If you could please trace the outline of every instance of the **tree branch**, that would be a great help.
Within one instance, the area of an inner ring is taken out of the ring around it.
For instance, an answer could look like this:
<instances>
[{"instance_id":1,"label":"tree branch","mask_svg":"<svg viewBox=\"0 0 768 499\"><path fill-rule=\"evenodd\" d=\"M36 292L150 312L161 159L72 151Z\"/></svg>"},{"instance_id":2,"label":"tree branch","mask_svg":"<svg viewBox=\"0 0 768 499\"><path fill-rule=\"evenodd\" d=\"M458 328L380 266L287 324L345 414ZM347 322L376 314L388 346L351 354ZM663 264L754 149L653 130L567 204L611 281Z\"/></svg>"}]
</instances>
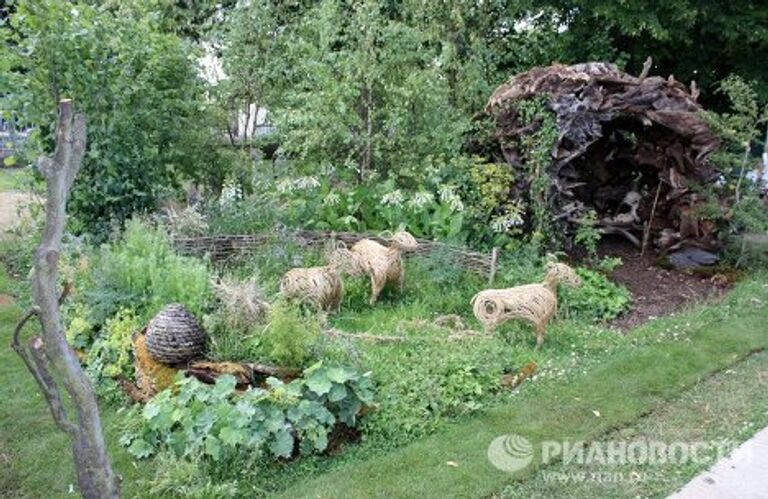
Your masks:
<instances>
[{"instance_id":1,"label":"tree branch","mask_svg":"<svg viewBox=\"0 0 768 499\"><path fill-rule=\"evenodd\" d=\"M69 419L61 399L58 386L53 377L49 372L48 367L51 363L46 354L43 341L38 335L30 339L29 348L36 369L33 375L45 393L45 397L54 420L61 430L73 437L78 433L78 428Z\"/></svg>"}]
</instances>

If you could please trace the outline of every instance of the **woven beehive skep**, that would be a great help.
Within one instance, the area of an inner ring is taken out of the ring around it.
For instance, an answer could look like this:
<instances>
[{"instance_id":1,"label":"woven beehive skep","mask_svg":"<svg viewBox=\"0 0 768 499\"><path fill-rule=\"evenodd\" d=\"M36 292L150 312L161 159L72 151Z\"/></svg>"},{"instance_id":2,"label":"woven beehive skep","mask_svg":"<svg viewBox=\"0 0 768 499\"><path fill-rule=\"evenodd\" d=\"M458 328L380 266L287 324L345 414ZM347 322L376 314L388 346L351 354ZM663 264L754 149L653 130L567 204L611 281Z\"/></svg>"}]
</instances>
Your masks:
<instances>
[{"instance_id":1,"label":"woven beehive skep","mask_svg":"<svg viewBox=\"0 0 768 499\"><path fill-rule=\"evenodd\" d=\"M147 349L155 360L171 365L184 363L202 357L205 351L207 336L197 320L182 304L175 303L167 306L152 319L147 327L146 338Z\"/></svg>"}]
</instances>

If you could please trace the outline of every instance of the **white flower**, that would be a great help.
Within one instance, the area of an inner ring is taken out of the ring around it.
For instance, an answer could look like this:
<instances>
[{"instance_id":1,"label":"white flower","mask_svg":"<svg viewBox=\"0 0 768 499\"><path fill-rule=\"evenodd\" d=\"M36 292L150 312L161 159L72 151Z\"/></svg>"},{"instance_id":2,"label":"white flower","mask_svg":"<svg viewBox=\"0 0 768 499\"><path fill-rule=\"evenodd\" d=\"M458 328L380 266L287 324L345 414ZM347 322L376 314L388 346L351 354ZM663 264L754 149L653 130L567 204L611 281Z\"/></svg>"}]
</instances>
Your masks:
<instances>
[{"instance_id":1,"label":"white flower","mask_svg":"<svg viewBox=\"0 0 768 499\"><path fill-rule=\"evenodd\" d=\"M444 203L448 204L452 211L457 212L462 212L464 209L464 205L459 195L455 193L455 186L449 185L442 185L439 189L440 200Z\"/></svg>"},{"instance_id":2,"label":"white flower","mask_svg":"<svg viewBox=\"0 0 768 499\"><path fill-rule=\"evenodd\" d=\"M434 201L434 195L427 191L422 190L415 193L409 201L408 203L410 207L416 209L420 209L430 204Z\"/></svg>"},{"instance_id":3,"label":"white flower","mask_svg":"<svg viewBox=\"0 0 768 499\"><path fill-rule=\"evenodd\" d=\"M513 227L523 225L523 220L519 213L520 212L512 211L494 218L491 222L491 227L494 232L502 233L507 231Z\"/></svg>"},{"instance_id":4,"label":"white flower","mask_svg":"<svg viewBox=\"0 0 768 499\"><path fill-rule=\"evenodd\" d=\"M327 206L334 206L338 205L340 200L340 196L335 192L329 192L325 197L323 200L323 204Z\"/></svg>"},{"instance_id":5,"label":"white flower","mask_svg":"<svg viewBox=\"0 0 768 499\"><path fill-rule=\"evenodd\" d=\"M320 186L320 182L316 177L312 176L298 177L294 182L295 189L302 190L310 190L316 188Z\"/></svg>"},{"instance_id":6,"label":"white flower","mask_svg":"<svg viewBox=\"0 0 768 499\"><path fill-rule=\"evenodd\" d=\"M402 192L398 189L396 189L384 195L381 200L382 204L390 206L400 206L404 199Z\"/></svg>"},{"instance_id":7,"label":"white flower","mask_svg":"<svg viewBox=\"0 0 768 499\"><path fill-rule=\"evenodd\" d=\"M357 223L358 221L355 217L351 215L347 215L347 216L342 217L340 221L345 225L350 227Z\"/></svg>"},{"instance_id":8,"label":"white flower","mask_svg":"<svg viewBox=\"0 0 768 499\"><path fill-rule=\"evenodd\" d=\"M291 193L294 189L294 185L293 181L287 178L285 178L276 184L276 190L281 194Z\"/></svg>"}]
</instances>

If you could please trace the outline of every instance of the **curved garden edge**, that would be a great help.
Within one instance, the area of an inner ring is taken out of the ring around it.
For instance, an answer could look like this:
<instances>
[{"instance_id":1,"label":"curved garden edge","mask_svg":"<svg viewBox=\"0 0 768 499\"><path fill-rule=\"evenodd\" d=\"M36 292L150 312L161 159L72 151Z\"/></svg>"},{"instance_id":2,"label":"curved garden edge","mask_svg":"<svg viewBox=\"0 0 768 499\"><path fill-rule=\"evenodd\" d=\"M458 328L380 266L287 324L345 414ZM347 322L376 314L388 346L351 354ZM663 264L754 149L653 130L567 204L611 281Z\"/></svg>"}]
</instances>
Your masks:
<instances>
[{"instance_id":1,"label":"curved garden edge","mask_svg":"<svg viewBox=\"0 0 768 499\"><path fill-rule=\"evenodd\" d=\"M497 436L514 433L525 436L536 448L541 441L550 439L591 440L609 431L629 424L705 378L740 361L751 354L768 347L768 335L764 324L768 305L768 279L764 273L739 284L720 305L701 310L710 319L702 326L686 332L689 340L666 341L621 349L585 374L568 384L528 393L524 391L514 403L492 409L476 417L462 421L439 433L400 449L361 462L343 465L318 477L300 481L281 493L279 497L356 497L486 497L517 480L524 480L537 469L534 464L518 476L497 471L486 459L487 445ZM690 313L650 323L644 329L672 321L684 324ZM446 465L451 460L456 466Z\"/></svg>"}]
</instances>

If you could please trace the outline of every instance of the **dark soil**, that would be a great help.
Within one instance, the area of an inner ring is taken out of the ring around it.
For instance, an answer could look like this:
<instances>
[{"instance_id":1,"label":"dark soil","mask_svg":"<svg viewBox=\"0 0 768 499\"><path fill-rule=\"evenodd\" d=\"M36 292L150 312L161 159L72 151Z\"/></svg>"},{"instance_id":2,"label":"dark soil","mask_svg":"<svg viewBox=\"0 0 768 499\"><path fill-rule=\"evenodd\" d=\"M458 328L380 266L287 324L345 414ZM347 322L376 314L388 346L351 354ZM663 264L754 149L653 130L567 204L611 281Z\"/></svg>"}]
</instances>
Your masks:
<instances>
[{"instance_id":1,"label":"dark soil","mask_svg":"<svg viewBox=\"0 0 768 499\"><path fill-rule=\"evenodd\" d=\"M611 274L613 280L627 287L632 294L632 308L610 323L612 327L622 331L628 330L655 318L674 314L690 304L716 299L722 296L731 284L725 276L718 274L712 277L689 272L661 268L656 263L656 256L652 251L641 257L639 252L634 246L620 239L607 238L601 245L600 255L605 256L619 256L624 263Z\"/></svg>"}]
</instances>

